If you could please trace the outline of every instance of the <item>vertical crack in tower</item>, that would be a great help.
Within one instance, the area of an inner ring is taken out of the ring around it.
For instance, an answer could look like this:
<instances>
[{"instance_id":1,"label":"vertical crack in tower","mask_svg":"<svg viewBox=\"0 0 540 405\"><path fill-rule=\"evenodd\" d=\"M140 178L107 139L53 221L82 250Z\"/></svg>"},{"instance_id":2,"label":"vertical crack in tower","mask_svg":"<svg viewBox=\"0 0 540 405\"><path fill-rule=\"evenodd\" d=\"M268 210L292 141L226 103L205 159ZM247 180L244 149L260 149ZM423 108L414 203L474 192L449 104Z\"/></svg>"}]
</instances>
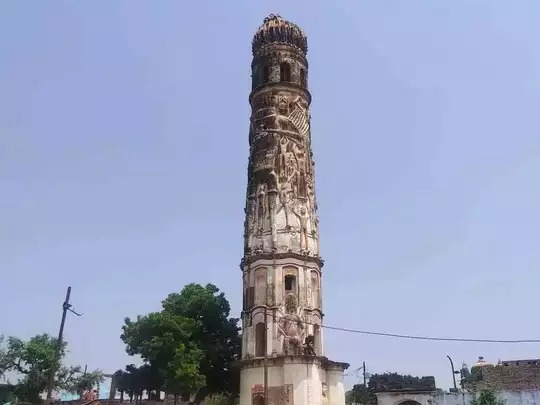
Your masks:
<instances>
[{"instance_id":1,"label":"vertical crack in tower","mask_svg":"<svg viewBox=\"0 0 540 405\"><path fill-rule=\"evenodd\" d=\"M307 38L298 26L276 15L269 15L258 29L253 38L252 89L249 99L251 110L249 138L250 151L249 156L244 243L244 256L241 263L244 295L242 317L243 328L241 386L240 405L264 403L263 371L267 363L268 404L344 404L343 371L349 366L345 363L333 362L324 357L322 326L321 271L323 264L319 249L319 232L314 177L314 163L312 157L309 107L311 100L308 84Z\"/></svg>"}]
</instances>

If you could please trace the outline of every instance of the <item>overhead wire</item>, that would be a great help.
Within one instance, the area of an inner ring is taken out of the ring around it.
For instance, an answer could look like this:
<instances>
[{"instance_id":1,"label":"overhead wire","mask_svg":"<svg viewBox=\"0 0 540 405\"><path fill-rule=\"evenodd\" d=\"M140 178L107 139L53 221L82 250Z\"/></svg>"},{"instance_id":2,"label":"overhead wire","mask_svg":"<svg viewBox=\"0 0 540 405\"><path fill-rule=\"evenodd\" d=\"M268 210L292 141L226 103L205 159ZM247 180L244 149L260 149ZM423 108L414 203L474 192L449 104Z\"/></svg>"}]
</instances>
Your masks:
<instances>
[{"instance_id":1,"label":"overhead wire","mask_svg":"<svg viewBox=\"0 0 540 405\"><path fill-rule=\"evenodd\" d=\"M414 340L431 341L458 342L483 343L512 344L517 344L540 343L540 339L496 339L474 338L462 338L442 337L430 336L412 335L392 333L370 331L348 328L320 324L304 321L304 324L310 325L314 325L331 330L333 330L350 333L354 333L366 335L388 337L393 338ZM268 315L276 321L280 318L273 314Z\"/></svg>"},{"instance_id":2,"label":"overhead wire","mask_svg":"<svg viewBox=\"0 0 540 405\"><path fill-rule=\"evenodd\" d=\"M325 325L321 325L321 327L332 330L368 335L389 337L405 339L418 340L436 341L459 342L493 343L515 344L520 343L540 343L540 339L518 339L514 340L494 339L470 338L457 338L425 336L410 335L390 333L367 331L347 328L337 327Z\"/></svg>"}]
</instances>

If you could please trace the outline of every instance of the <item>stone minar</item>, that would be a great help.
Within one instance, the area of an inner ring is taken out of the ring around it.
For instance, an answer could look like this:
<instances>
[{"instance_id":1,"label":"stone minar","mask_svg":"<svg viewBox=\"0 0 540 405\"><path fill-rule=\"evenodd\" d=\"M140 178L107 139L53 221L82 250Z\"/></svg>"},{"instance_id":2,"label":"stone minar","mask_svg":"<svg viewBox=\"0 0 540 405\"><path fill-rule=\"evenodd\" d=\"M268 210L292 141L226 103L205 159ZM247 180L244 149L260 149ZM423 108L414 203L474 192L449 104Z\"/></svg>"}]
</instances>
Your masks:
<instances>
[{"instance_id":1,"label":"stone minar","mask_svg":"<svg viewBox=\"0 0 540 405\"><path fill-rule=\"evenodd\" d=\"M252 46L252 89L249 99L251 110L249 141L250 146L245 214L244 256L241 262L244 295L242 317L243 328L240 405L264 404L266 370L268 404L294 404L299 405L344 404L343 372L349 364L330 361L324 355L322 324L323 317L321 287L323 261L319 249L319 229L314 177L314 164L311 148L310 111L311 95L308 89L307 37L298 26L276 15L269 15L254 35Z\"/></svg>"}]
</instances>

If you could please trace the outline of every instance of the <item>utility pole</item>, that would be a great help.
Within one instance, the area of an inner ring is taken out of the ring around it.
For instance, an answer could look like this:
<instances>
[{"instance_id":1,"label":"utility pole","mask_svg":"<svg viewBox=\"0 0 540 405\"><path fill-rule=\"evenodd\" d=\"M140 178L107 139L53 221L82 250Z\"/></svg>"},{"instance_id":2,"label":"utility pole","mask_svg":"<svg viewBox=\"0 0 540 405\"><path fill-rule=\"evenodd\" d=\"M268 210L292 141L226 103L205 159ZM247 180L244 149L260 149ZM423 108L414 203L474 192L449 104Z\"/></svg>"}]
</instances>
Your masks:
<instances>
[{"instance_id":1,"label":"utility pole","mask_svg":"<svg viewBox=\"0 0 540 405\"><path fill-rule=\"evenodd\" d=\"M264 344L264 405L268 405L268 359L267 352L268 346L267 342L268 334L268 329L267 316L268 308L266 305L264 308L264 323L265 327Z\"/></svg>"},{"instance_id":2,"label":"utility pole","mask_svg":"<svg viewBox=\"0 0 540 405\"><path fill-rule=\"evenodd\" d=\"M363 361L363 367L362 365L363 370L363 374L364 392L364 405L367 405L368 403L368 389L367 385L366 366L365 361Z\"/></svg>"},{"instance_id":3,"label":"utility pole","mask_svg":"<svg viewBox=\"0 0 540 405\"><path fill-rule=\"evenodd\" d=\"M458 392L455 375L456 375L456 373L453 362L450 356L448 354L447 357L449 359L451 366L453 379L454 391L457 392Z\"/></svg>"},{"instance_id":4,"label":"utility pole","mask_svg":"<svg viewBox=\"0 0 540 405\"><path fill-rule=\"evenodd\" d=\"M65 300L63 304L63 311L60 326L58 337L56 344L55 352L53 362L50 368L48 379L47 392L47 401L51 401L54 383L54 379L56 371L56 366L60 356L60 352L62 345L63 334L67 312L67 310L78 316L83 315L74 311L69 303L71 292L71 285L67 289Z\"/></svg>"}]
</instances>

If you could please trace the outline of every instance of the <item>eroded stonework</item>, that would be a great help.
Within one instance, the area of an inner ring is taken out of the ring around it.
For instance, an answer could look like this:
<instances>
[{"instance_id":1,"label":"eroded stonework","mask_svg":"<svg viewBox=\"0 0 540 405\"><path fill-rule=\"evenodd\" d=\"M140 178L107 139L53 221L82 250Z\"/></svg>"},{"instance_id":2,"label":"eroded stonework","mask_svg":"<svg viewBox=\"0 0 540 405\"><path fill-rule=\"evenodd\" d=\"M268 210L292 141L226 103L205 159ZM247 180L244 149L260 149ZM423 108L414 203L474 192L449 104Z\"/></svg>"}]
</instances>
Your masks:
<instances>
[{"instance_id":1,"label":"eroded stonework","mask_svg":"<svg viewBox=\"0 0 540 405\"><path fill-rule=\"evenodd\" d=\"M328 361L324 356L322 326L321 270L323 262L320 256L319 235L313 154L311 148L310 104L311 98L308 88L307 40L300 27L272 14L264 20L253 38L252 91L249 98L251 109L249 132L249 157L244 230L244 254L240 266L243 272L242 361L240 405L261 404L261 370L263 358L272 359L272 365L268 371L268 404L292 404L301 405L344 404L342 372L348 365Z\"/></svg>"},{"instance_id":2,"label":"eroded stonework","mask_svg":"<svg viewBox=\"0 0 540 405\"><path fill-rule=\"evenodd\" d=\"M249 136L249 158L245 213L244 254L241 267L244 273L244 316L247 320L248 329L244 331L244 358L260 356L264 341L262 333L267 338L267 354L303 354L307 352L322 354L322 307L320 282L322 261L319 248L319 224L316 199L313 156L311 148L310 111L311 96L308 90L307 40L299 27L276 16L269 16L257 32L253 40L252 91L249 98L251 109ZM266 333L262 329L264 310L266 306L269 318ZM306 337L313 346L306 349Z\"/></svg>"},{"instance_id":3,"label":"eroded stonework","mask_svg":"<svg viewBox=\"0 0 540 405\"><path fill-rule=\"evenodd\" d=\"M251 100L252 110L250 136L250 153L248 171L248 186L246 207L245 250L246 257L262 253L294 252L305 255L319 256L318 220L314 184L314 173L310 140L309 95L305 89L279 85L257 91Z\"/></svg>"},{"instance_id":4,"label":"eroded stonework","mask_svg":"<svg viewBox=\"0 0 540 405\"><path fill-rule=\"evenodd\" d=\"M268 401L270 404L281 405L294 405L294 388L292 384L287 384L287 385L276 387L268 387ZM264 405L264 388L261 386L256 386L252 388L252 403L256 405L259 404Z\"/></svg>"},{"instance_id":5,"label":"eroded stonework","mask_svg":"<svg viewBox=\"0 0 540 405\"><path fill-rule=\"evenodd\" d=\"M267 354L305 354L306 338L310 337L313 346L310 352L323 354L321 329L322 315L320 286L322 261L319 255L319 236L313 157L311 149L310 112L311 95L308 90L307 40L300 27L271 14L258 30L253 39L252 90L250 95L251 115L250 119L248 179L245 210L244 255L241 266L244 273L244 317L249 328L244 331L243 359L260 356L265 337ZM261 330L265 310L270 319Z\"/></svg>"}]
</instances>

